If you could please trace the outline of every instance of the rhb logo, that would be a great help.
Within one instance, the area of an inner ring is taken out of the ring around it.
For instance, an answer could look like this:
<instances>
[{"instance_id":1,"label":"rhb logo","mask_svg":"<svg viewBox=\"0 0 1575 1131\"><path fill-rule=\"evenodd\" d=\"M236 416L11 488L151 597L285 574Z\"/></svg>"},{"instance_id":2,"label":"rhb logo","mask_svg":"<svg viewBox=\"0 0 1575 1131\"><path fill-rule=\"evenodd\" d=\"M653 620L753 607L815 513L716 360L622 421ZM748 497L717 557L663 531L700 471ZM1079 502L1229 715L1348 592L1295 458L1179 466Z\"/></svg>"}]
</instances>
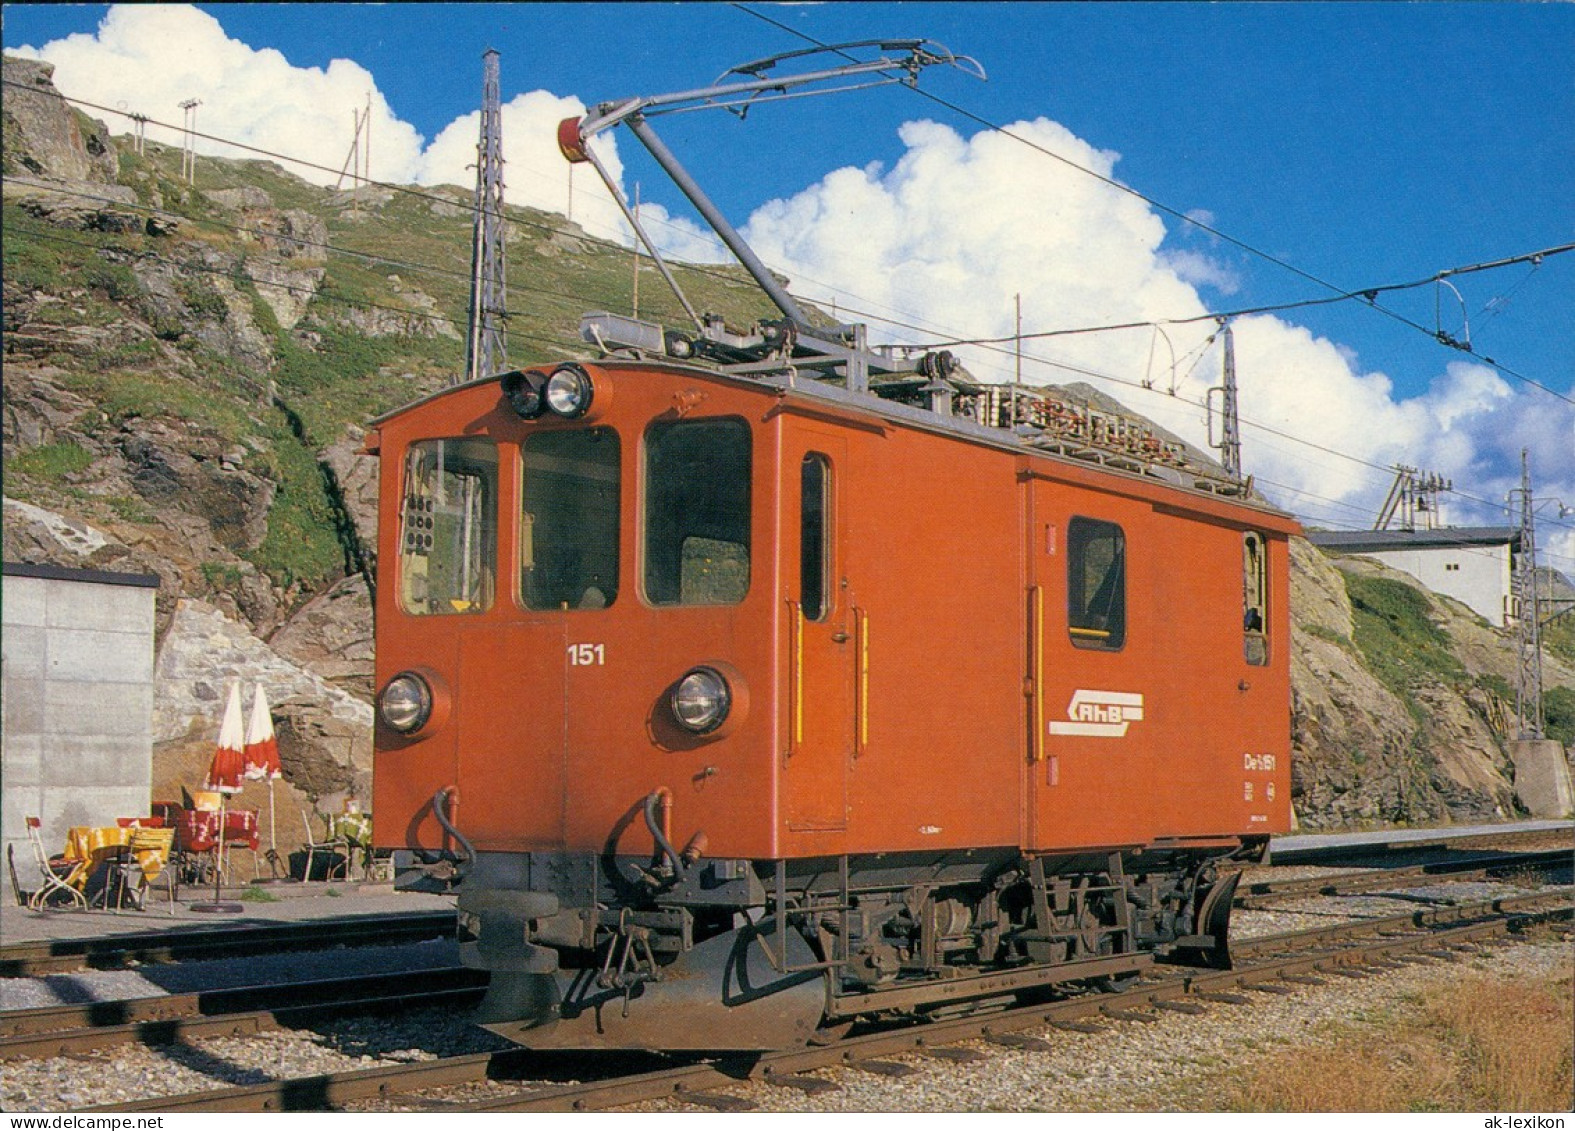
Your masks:
<instances>
[{"instance_id":1,"label":"rhb logo","mask_svg":"<svg viewBox=\"0 0 1575 1131\"><path fill-rule=\"evenodd\" d=\"M1049 732L1054 735L1105 737L1123 737L1131 722L1140 721L1144 718L1144 702L1142 693L1132 693L1079 689L1074 692L1067 709L1067 720L1053 720L1049 722Z\"/></svg>"}]
</instances>

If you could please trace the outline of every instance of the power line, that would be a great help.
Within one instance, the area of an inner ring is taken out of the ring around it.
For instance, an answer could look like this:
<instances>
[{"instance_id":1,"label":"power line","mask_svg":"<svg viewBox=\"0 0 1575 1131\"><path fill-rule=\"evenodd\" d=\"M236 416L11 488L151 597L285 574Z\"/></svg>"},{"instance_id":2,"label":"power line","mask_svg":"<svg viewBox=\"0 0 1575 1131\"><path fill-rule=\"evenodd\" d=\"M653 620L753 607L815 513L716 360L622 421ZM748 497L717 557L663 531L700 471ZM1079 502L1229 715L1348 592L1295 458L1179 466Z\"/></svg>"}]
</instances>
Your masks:
<instances>
[{"instance_id":1,"label":"power line","mask_svg":"<svg viewBox=\"0 0 1575 1131\"><path fill-rule=\"evenodd\" d=\"M49 233L29 233L30 238L100 251L107 251L164 264L184 272L232 277L233 270L206 264L176 260L156 252L82 240ZM269 286L352 309L385 311L408 316L413 315L444 321L458 328L462 321L434 312L416 311L363 300L357 301L304 286L270 283ZM1299 499L1339 509L1359 517L1365 525L1377 512L1373 509L1343 500L1329 498L1310 490L1259 476L1254 478L1257 483L1281 490ZM516 335L550 346L561 347L561 341L544 336L516 330ZM1378 470L1382 466L1318 445L1312 445L1340 458L1357 460ZM1543 549L1543 557L1575 562L1574 558ZM1541 523L1569 528L1570 524L1543 517ZM1308 443L1292 436L1284 436L1298 443ZM1465 493L1457 492L1464 498L1480 501ZM1461 552L1480 552L1466 546ZM7 331L12 336L17 336L15 331Z\"/></svg>"},{"instance_id":2,"label":"power line","mask_svg":"<svg viewBox=\"0 0 1575 1131\"><path fill-rule=\"evenodd\" d=\"M1024 136L915 84L904 84L916 94L980 126L1018 142L1070 168L1093 178L1110 187L1144 202L1152 208L1334 293L1338 302L1361 292L1352 292L1219 229L1113 178L1082 165ZM1476 351L1468 343L1456 339L1440 330L1433 330L1399 313L1370 300L1368 305L1386 316L1423 333L1444 345L1459 350L1512 377L1567 402L1575 404L1575 399ZM736 1L732 6L744 13L816 46L829 49L833 46Z\"/></svg>"},{"instance_id":3,"label":"power line","mask_svg":"<svg viewBox=\"0 0 1575 1131\"><path fill-rule=\"evenodd\" d=\"M1425 278L1408 282L1360 287L1337 295L1255 305L1186 316L1029 332L988 338L954 339L931 344L928 348L945 348L955 346L1006 343L1018 338L1033 339L1148 328L1158 325L1182 325L1335 304L1358 299L1370 300L1373 295L1419 288L1462 274L1479 272L1524 263L1540 264L1544 259L1575 250L1575 243L1568 243L1497 260L1442 269ZM1523 278L1515 289L1524 284Z\"/></svg>"},{"instance_id":4,"label":"power line","mask_svg":"<svg viewBox=\"0 0 1575 1131\"><path fill-rule=\"evenodd\" d=\"M234 231L277 239L305 248L318 249L409 271L423 271L459 278L469 278L463 272L346 249L323 242L312 241L211 218L202 218L199 222ZM1388 466L1311 441L1249 418L1242 418L1245 426L1386 474L1391 470ZM1041 356L1025 355L1033 362L1079 375L1147 392L1157 392L1146 385L1110 373ZM61 188L61 194L112 204L152 215L160 211L147 206L126 204L110 197ZM368 302L360 304L365 309L380 309L406 316L424 316L440 319L458 327L461 323L447 316ZM522 286L517 289L560 297L566 294L590 302L599 301L600 296L579 295L561 291ZM1203 402L1174 393L1169 395L1193 407L1206 411L1207 407ZM1003 347L985 339L978 339L977 344L993 352L1007 352ZM1496 507L1496 503L1458 492L1461 497L1485 506ZM104 246L81 241L67 241L37 233L38 237L98 248ZM561 346L558 341L533 335L525 335L554 346ZM216 269L190 265L189 269L228 274ZM122 254L156 254L139 252L133 249L117 248ZM184 266L166 257L157 257L176 266ZM906 328L923 331L922 327L904 323ZM307 288L283 288L309 294ZM323 295L331 301L341 301L332 295ZM1480 269L1485 265L1470 265L1469 269ZM1570 526L1552 520L1551 525ZM269 286L284 287L269 282Z\"/></svg>"},{"instance_id":5,"label":"power line","mask_svg":"<svg viewBox=\"0 0 1575 1131\"><path fill-rule=\"evenodd\" d=\"M1236 313L1244 314L1334 303L1367 297L1384 289L1402 289L1434 281L1451 273L1457 274L1506 264L1492 263L1459 268L1433 276L1421 283L1387 285L1383 287L1342 291L1336 286L1265 253L1257 252L1248 245L1113 180L1080 165L973 113L915 87L917 92L990 129L1000 133L1140 199L1165 212L1234 244L1244 247L1336 293L1325 300L1310 299L1272 306L1245 308L1238 312L1226 312L1173 320L1176 324L1208 318L1228 317ZM1446 334L1428 328L1369 300L1369 306L1512 377L1571 404L1575 404L1575 399L1472 349L1469 344L1457 341ZM192 131L191 136L278 160L329 173L335 172L332 168L306 159L255 146L218 135ZM5 85L56 98L66 103L149 122L171 129L177 128L172 124L86 100L67 96L57 91L42 92L15 80L3 80ZM443 195L389 182L367 181L376 187L453 207L466 207ZM742 11L818 46L827 46L809 36L739 4L734 4ZM558 230L550 225L522 218L504 215L504 222L555 235ZM733 277L703 264L689 264L689 269L697 273L729 282L735 281ZM1071 330L1064 333L1091 332L1101 329L1118 329L1148 327L1156 324L1151 321ZM627 250L622 244L586 233L586 238L595 244L621 252ZM905 329L922 329L881 315L865 314L876 320ZM1575 245L1565 245L1549 250L1552 255L1572 249ZM1042 332L1039 336L1052 336L1055 332ZM1515 257L1514 262L1526 261L1523 257ZM974 339L957 339L962 344ZM978 339L981 345L988 340Z\"/></svg>"},{"instance_id":6,"label":"power line","mask_svg":"<svg viewBox=\"0 0 1575 1131\"><path fill-rule=\"evenodd\" d=\"M275 232L266 232L212 219L196 220L201 223L209 223L237 231L265 235L270 238L292 242L304 247L318 247L344 255L356 257L366 261L399 267L406 270L424 271L467 278L463 273L429 265L412 263L338 247L325 243L317 243L285 236ZM1575 249L1575 245L1564 245L1539 253L1528 253L1503 260L1448 269L1420 282L1408 284L1393 284L1385 285L1385 289L1399 289L1409 286L1417 286L1451 274L1461 274L1473 271L1485 270L1494 267L1529 261L1531 256L1539 254L1558 254L1568 250ZM1315 443L1251 420L1243 420L1244 424L1257 429L1327 453L1336 457L1352 461L1383 472L1387 475L1390 469L1385 466ZM1156 391L1143 384L1118 377L1114 375L1065 362L1043 357L1030 358L1040 364L1085 376L1151 392ZM305 159L264 149L215 135L197 133L193 136L231 146L246 151L331 173L335 170ZM391 191L407 194L415 198L438 202L450 207L464 207L448 197L414 188L385 182L368 182ZM57 92L33 92L47 94L69 104L84 106L105 112L131 116L124 111L84 100L71 98ZM1507 368L1489 358L1481 358L1471 350L1465 349L1490 365L1567 401L1571 399ZM1366 290L1348 291L1326 299L1316 300L1303 300L1293 305L1311 305L1345 301L1360 297L1366 297ZM922 327L876 314L868 314L850 309L850 313L860 314L891 325L920 332L934 332ZM555 235L558 230L550 225L515 217L504 217L507 222ZM58 190L91 199L97 199L120 206L145 211L151 214L159 211L140 205L128 205L123 202L106 197L95 197L91 194L62 190ZM731 282L736 281L732 276L708 268L703 265L692 265L689 269ZM587 234L587 239L594 244L622 252L627 249L622 245ZM996 349L989 339L956 339L960 342L974 342L987 349ZM1185 319L1175 319L1176 323L1201 321L1206 318L1214 319L1222 316L1218 314L1208 314ZM570 292L550 291L540 288L520 287L524 290L532 290L557 297L562 297ZM1206 410L1206 406L1189 398L1181 397L1184 403ZM12 80L4 80L5 85L34 90L33 88ZM383 308L407 315L426 312L414 312L394 307ZM590 301L600 301L602 296L572 295ZM1156 323L1151 322L1131 323L1132 328L1151 326ZM142 118L143 121L152 121L167 128L175 128L169 123L159 122L153 119ZM792 29L785 29L812 42L817 42ZM1065 332L1091 332L1097 328L1082 328L1084 329ZM1489 506L1499 505L1485 500L1473 500ZM1243 308L1242 313L1250 313L1262 308ZM1055 332L1045 332L1034 336L1055 336ZM1000 129L980 119L980 123L995 129ZM550 339L539 339L555 345L560 344ZM1426 328L1414 323L1410 323L1426 333ZM1315 279L1320 285L1332 287L1331 285ZM776 22L766 17L758 16L770 23ZM1014 137L1009 131L1002 129L999 131ZM442 316L428 315L435 317L442 317L446 321L455 321ZM959 112L968 116L968 112L957 108ZM1156 202L1152 202L1155 207L1165 208ZM1230 239L1222 233L1216 233L1222 238ZM1050 154L1059 160L1066 161L1055 154ZM758 15L746 9L741 9L752 15ZM1212 232L1214 230L1204 225L1199 225ZM1025 141L1036 149L1041 147Z\"/></svg>"},{"instance_id":7,"label":"power line","mask_svg":"<svg viewBox=\"0 0 1575 1131\"><path fill-rule=\"evenodd\" d=\"M76 239L50 233L32 232L30 238L160 262L181 271L233 277L233 269L173 259L153 251ZM267 286L353 309L384 311L408 317L420 317L446 322L458 329L463 323L458 319L433 311L424 311L361 300L355 301L320 289L281 283L266 283ZM1244 424L1259 431L1386 474L1391 470L1386 466L1294 435L1252 420L1243 420ZM1304 489L1258 477L1257 481L1289 492L1301 498L1317 500L1369 518L1377 512L1358 505L1328 498ZM1108 373L1079 367L1062 366L1083 375L1151 392L1157 391ZM518 336L555 348L562 348L562 340L517 330ZM1493 509L1503 509L1501 504L1457 490L1459 497ZM1544 517L1543 524L1572 529L1575 525ZM1202 401L1177 396L1180 401L1196 408L1206 408ZM90 199L118 203L109 198L83 193L72 193ZM237 227L220 221L207 220L221 227ZM408 268L418 269L422 266L400 262ZM1030 357L1041 364L1058 364Z\"/></svg>"}]
</instances>

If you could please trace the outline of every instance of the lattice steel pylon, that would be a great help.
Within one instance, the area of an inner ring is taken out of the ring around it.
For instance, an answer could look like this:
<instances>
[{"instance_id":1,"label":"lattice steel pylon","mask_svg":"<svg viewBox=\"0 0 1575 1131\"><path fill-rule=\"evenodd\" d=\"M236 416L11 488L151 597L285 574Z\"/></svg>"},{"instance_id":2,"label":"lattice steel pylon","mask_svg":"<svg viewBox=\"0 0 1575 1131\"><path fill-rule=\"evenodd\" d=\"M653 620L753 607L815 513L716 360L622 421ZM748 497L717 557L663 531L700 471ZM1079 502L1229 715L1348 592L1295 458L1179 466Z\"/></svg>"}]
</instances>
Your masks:
<instances>
[{"instance_id":1,"label":"lattice steel pylon","mask_svg":"<svg viewBox=\"0 0 1575 1131\"><path fill-rule=\"evenodd\" d=\"M482 113L478 151L471 296L465 380L472 380L497 373L506 366L506 278L503 203L504 190L499 67L499 52L489 48L484 54L484 79Z\"/></svg>"},{"instance_id":2,"label":"lattice steel pylon","mask_svg":"<svg viewBox=\"0 0 1575 1131\"><path fill-rule=\"evenodd\" d=\"M1519 495L1520 524L1519 529L1520 547L1513 574L1513 590L1516 603L1518 632L1516 704L1518 737L1522 739L1543 739L1542 680L1540 620L1535 553L1534 502L1531 487L1527 449L1522 449L1522 483L1518 491L1511 491L1511 496Z\"/></svg>"}]
</instances>

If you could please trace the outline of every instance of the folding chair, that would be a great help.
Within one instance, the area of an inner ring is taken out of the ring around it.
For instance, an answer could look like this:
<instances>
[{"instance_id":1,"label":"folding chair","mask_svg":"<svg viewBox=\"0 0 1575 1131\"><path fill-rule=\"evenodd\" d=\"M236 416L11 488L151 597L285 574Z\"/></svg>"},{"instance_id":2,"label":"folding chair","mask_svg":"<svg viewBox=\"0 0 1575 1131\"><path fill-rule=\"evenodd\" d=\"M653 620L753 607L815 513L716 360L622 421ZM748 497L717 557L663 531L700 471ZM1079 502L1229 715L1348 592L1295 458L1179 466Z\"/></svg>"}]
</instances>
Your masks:
<instances>
[{"instance_id":1,"label":"folding chair","mask_svg":"<svg viewBox=\"0 0 1575 1131\"><path fill-rule=\"evenodd\" d=\"M65 881L64 877L75 870L70 864L63 864L61 868L56 867L42 841L42 823L40 818L28 815L25 819L28 838L32 845L42 881L42 886L32 894L28 902L29 908L36 911L43 910L52 900L63 897L73 906L86 910L88 903L84 893Z\"/></svg>"},{"instance_id":2,"label":"folding chair","mask_svg":"<svg viewBox=\"0 0 1575 1131\"><path fill-rule=\"evenodd\" d=\"M324 820L330 834L329 839L320 841L315 838L311 821L302 808L300 812L305 832L305 840L302 847L305 855L302 880L309 881L313 878L318 859L323 861L323 880L328 881L334 880L336 871L341 879L349 879L349 846L345 840L332 835L332 821Z\"/></svg>"},{"instance_id":3,"label":"folding chair","mask_svg":"<svg viewBox=\"0 0 1575 1131\"><path fill-rule=\"evenodd\" d=\"M192 809L181 810L175 825L175 850L183 879L189 883L199 885L212 882L214 877L212 869L217 868L219 823L218 813Z\"/></svg>"},{"instance_id":4,"label":"folding chair","mask_svg":"<svg viewBox=\"0 0 1575 1131\"><path fill-rule=\"evenodd\" d=\"M252 880L258 879L258 852L260 841L257 812L253 810L234 809L224 812L223 850L228 863L233 863L233 851L243 849L252 853Z\"/></svg>"},{"instance_id":5,"label":"folding chair","mask_svg":"<svg viewBox=\"0 0 1575 1131\"><path fill-rule=\"evenodd\" d=\"M16 866L14 849L14 845L7 845L7 863L11 885L18 906L26 907L32 894L23 888Z\"/></svg>"},{"instance_id":6,"label":"folding chair","mask_svg":"<svg viewBox=\"0 0 1575 1131\"><path fill-rule=\"evenodd\" d=\"M174 828L140 827L134 829L126 849L126 858L121 866L120 883L116 910L121 908L129 891L134 908L145 910L148 889L162 879L167 893L169 914L174 915L178 880L176 867L171 866L170 858L175 832Z\"/></svg>"}]
</instances>

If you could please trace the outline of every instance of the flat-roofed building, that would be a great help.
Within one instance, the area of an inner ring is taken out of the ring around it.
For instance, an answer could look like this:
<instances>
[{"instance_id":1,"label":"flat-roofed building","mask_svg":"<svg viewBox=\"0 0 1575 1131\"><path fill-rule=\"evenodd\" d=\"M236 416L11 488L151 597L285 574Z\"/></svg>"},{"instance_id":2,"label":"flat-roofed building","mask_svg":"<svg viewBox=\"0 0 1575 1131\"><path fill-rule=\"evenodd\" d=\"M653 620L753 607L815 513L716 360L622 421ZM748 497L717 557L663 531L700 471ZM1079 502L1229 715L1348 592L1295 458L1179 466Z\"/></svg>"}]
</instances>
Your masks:
<instances>
[{"instance_id":1,"label":"flat-roofed building","mask_svg":"<svg viewBox=\"0 0 1575 1131\"><path fill-rule=\"evenodd\" d=\"M5 843L16 847L17 858L30 861L24 817L41 817L45 845L60 852L69 827L114 825L116 818L149 813L152 766L152 713L154 689L154 611L158 577L55 566L4 563L0 606L3 610L3 739L0 743L1 823Z\"/></svg>"},{"instance_id":2,"label":"flat-roofed building","mask_svg":"<svg viewBox=\"0 0 1575 1131\"><path fill-rule=\"evenodd\" d=\"M1514 556L1519 552L1519 530L1511 527L1462 527L1406 531L1309 531L1308 538L1315 545L1329 552L1370 556L1417 579L1430 590L1455 598L1499 628L1515 621L1512 574Z\"/></svg>"}]
</instances>

